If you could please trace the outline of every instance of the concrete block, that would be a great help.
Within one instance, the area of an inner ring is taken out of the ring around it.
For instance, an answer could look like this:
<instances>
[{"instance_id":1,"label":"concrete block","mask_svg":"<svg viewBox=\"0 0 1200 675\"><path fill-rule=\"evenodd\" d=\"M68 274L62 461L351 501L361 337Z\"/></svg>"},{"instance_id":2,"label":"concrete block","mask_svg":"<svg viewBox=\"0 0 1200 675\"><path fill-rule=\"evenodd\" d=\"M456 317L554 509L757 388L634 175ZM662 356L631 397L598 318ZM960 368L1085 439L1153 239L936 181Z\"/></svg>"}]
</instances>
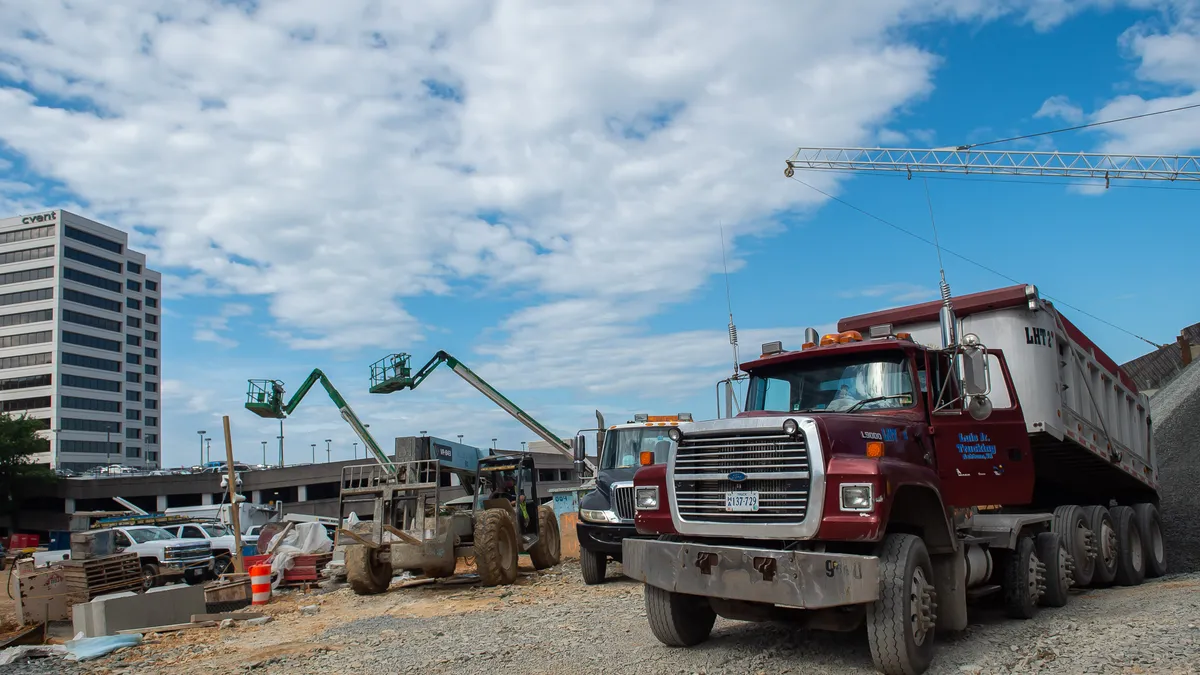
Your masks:
<instances>
[{"instance_id":1,"label":"concrete block","mask_svg":"<svg viewBox=\"0 0 1200 675\"><path fill-rule=\"evenodd\" d=\"M178 584L154 589L141 594L127 592L100 596L87 603L74 606L74 626L76 633L82 632L88 637L113 635L122 630L188 623L192 614L202 614L206 609L203 585L192 586Z\"/></svg>"}]
</instances>

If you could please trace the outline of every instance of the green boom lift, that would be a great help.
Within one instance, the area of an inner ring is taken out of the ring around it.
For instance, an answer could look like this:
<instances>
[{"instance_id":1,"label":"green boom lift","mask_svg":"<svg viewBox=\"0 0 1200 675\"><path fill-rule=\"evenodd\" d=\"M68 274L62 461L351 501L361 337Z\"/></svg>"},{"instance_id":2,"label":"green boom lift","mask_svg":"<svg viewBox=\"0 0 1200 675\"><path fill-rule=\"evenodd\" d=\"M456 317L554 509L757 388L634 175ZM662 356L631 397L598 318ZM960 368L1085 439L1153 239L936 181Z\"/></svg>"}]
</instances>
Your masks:
<instances>
[{"instance_id":1,"label":"green boom lift","mask_svg":"<svg viewBox=\"0 0 1200 675\"><path fill-rule=\"evenodd\" d=\"M317 382L321 384L343 417L385 470L394 476L398 471L391 459L381 449L346 401L320 369L315 369L285 405L283 401L284 390L283 383L278 380L249 380L248 397L244 407L263 418L282 419L292 414L305 396Z\"/></svg>"}]
</instances>

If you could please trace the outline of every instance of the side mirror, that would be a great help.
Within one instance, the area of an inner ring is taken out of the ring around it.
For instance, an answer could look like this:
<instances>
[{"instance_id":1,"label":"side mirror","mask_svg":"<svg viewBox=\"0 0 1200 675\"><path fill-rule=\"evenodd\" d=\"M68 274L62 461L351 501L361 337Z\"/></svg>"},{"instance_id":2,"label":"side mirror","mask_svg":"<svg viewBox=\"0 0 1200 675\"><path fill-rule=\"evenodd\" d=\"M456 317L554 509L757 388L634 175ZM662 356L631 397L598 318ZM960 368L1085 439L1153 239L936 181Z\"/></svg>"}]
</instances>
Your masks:
<instances>
[{"instance_id":1,"label":"side mirror","mask_svg":"<svg viewBox=\"0 0 1200 675\"><path fill-rule=\"evenodd\" d=\"M572 443L571 444L574 461L578 463L584 461L586 457L586 437L582 435L578 435L572 439Z\"/></svg>"},{"instance_id":2,"label":"side mirror","mask_svg":"<svg viewBox=\"0 0 1200 675\"><path fill-rule=\"evenodd\" d=\"M987 396L976 394L968 397L966 406L967 410L973 419L978 421L982 421L988 418L992 412L993 408L991 401Z\"/></svg>"},{"instance_id":3,"label":"side mirror","mask_svg":"<svg viewBox=\"0 0 1200 675\"><path fill-rule=\"evenodd\" d=\"M977 395L985 397L990 393L990 376L987 351L975 334L968 334L963 336L960 353L960 369L961 391L965 397L972 397Z\"/></svg>"}]
</instances>

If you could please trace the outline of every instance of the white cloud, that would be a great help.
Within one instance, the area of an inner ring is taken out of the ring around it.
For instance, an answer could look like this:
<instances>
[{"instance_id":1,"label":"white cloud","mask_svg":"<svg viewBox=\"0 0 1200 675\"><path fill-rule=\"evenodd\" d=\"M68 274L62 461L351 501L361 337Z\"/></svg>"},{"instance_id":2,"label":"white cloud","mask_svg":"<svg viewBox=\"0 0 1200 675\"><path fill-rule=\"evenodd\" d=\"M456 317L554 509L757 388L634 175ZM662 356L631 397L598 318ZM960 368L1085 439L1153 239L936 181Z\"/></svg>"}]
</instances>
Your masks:
<instances>
[{"instance_id":1,"label":"white cloud","mask_svg":"<svg viewBox=\"0 0 1200 675\"><path fill-rule=\"evenodd\" d=\"M838 292L839 297L850 299L858 298L885 299L889 302L898 303L912 303L933 300L939 296L936 289L915 284L902 282L875 285L862 288L842 291Z\"/></svg>"},{"instance_id":2,"label":"white cloud","mask_svg":"<svg viewBox=\"0 0 1200 675\"><path fill-rule=\"evenodd\" d=\"M1046 99L1038 110L1032 117L1036 118L1057 118L1072 124L1078 124L1083 118L1083 111L1079 106L1071 102L1068 96L1058 95Z\"/></svg>"},{"instance_id":3,"label":"white cloud","mask_svg":"<svg viewBox=\"0 0 1200 675\"><path fill-rule=\"evenodd\" d=\"M218 315L201 318L197 320L193 338L198 341L212 342L228 348L236 347L239 343L225 334L230 330L229 319L240 317L249 316L253 310L249 305L238 303L229 303L223 305Z\"/></svg>"}]
</instances>

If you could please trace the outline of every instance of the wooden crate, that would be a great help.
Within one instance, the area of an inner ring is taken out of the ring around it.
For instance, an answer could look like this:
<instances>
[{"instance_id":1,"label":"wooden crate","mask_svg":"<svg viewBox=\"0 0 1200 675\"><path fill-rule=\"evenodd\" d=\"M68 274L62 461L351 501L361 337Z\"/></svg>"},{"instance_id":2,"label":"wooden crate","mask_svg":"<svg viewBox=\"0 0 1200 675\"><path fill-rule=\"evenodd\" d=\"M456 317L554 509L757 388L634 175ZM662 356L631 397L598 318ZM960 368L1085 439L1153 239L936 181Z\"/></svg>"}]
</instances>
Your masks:
<instances>
[{"instance_id":1,"label":"wooden crate","mask_svg":"<svg viewBox=\"0 0 1200 675\"><path fill-rule=\"evenodd\" d=\"M300 555L293 558L293 567L285 571L281 584L285 586L320 582L320 572L332 559L332 553L324 553L322 554ZM272 556L261 555L245 557L244 561L247 571L254 565L265 563Z\"/></svg>"},{"instance_id":2,"label":"wooden crate","mask_svg":"<svg viewBox=\"0 0 1200 675\"><path fill-rule=\"evenodd\" d=\"M125 553L82 560L68 560L61 563L68 590L68 599L71 604L89 601L100 595L125 591L138 591L142 589L142 575L137 553Z\"/></svg>"}]
</instances>

